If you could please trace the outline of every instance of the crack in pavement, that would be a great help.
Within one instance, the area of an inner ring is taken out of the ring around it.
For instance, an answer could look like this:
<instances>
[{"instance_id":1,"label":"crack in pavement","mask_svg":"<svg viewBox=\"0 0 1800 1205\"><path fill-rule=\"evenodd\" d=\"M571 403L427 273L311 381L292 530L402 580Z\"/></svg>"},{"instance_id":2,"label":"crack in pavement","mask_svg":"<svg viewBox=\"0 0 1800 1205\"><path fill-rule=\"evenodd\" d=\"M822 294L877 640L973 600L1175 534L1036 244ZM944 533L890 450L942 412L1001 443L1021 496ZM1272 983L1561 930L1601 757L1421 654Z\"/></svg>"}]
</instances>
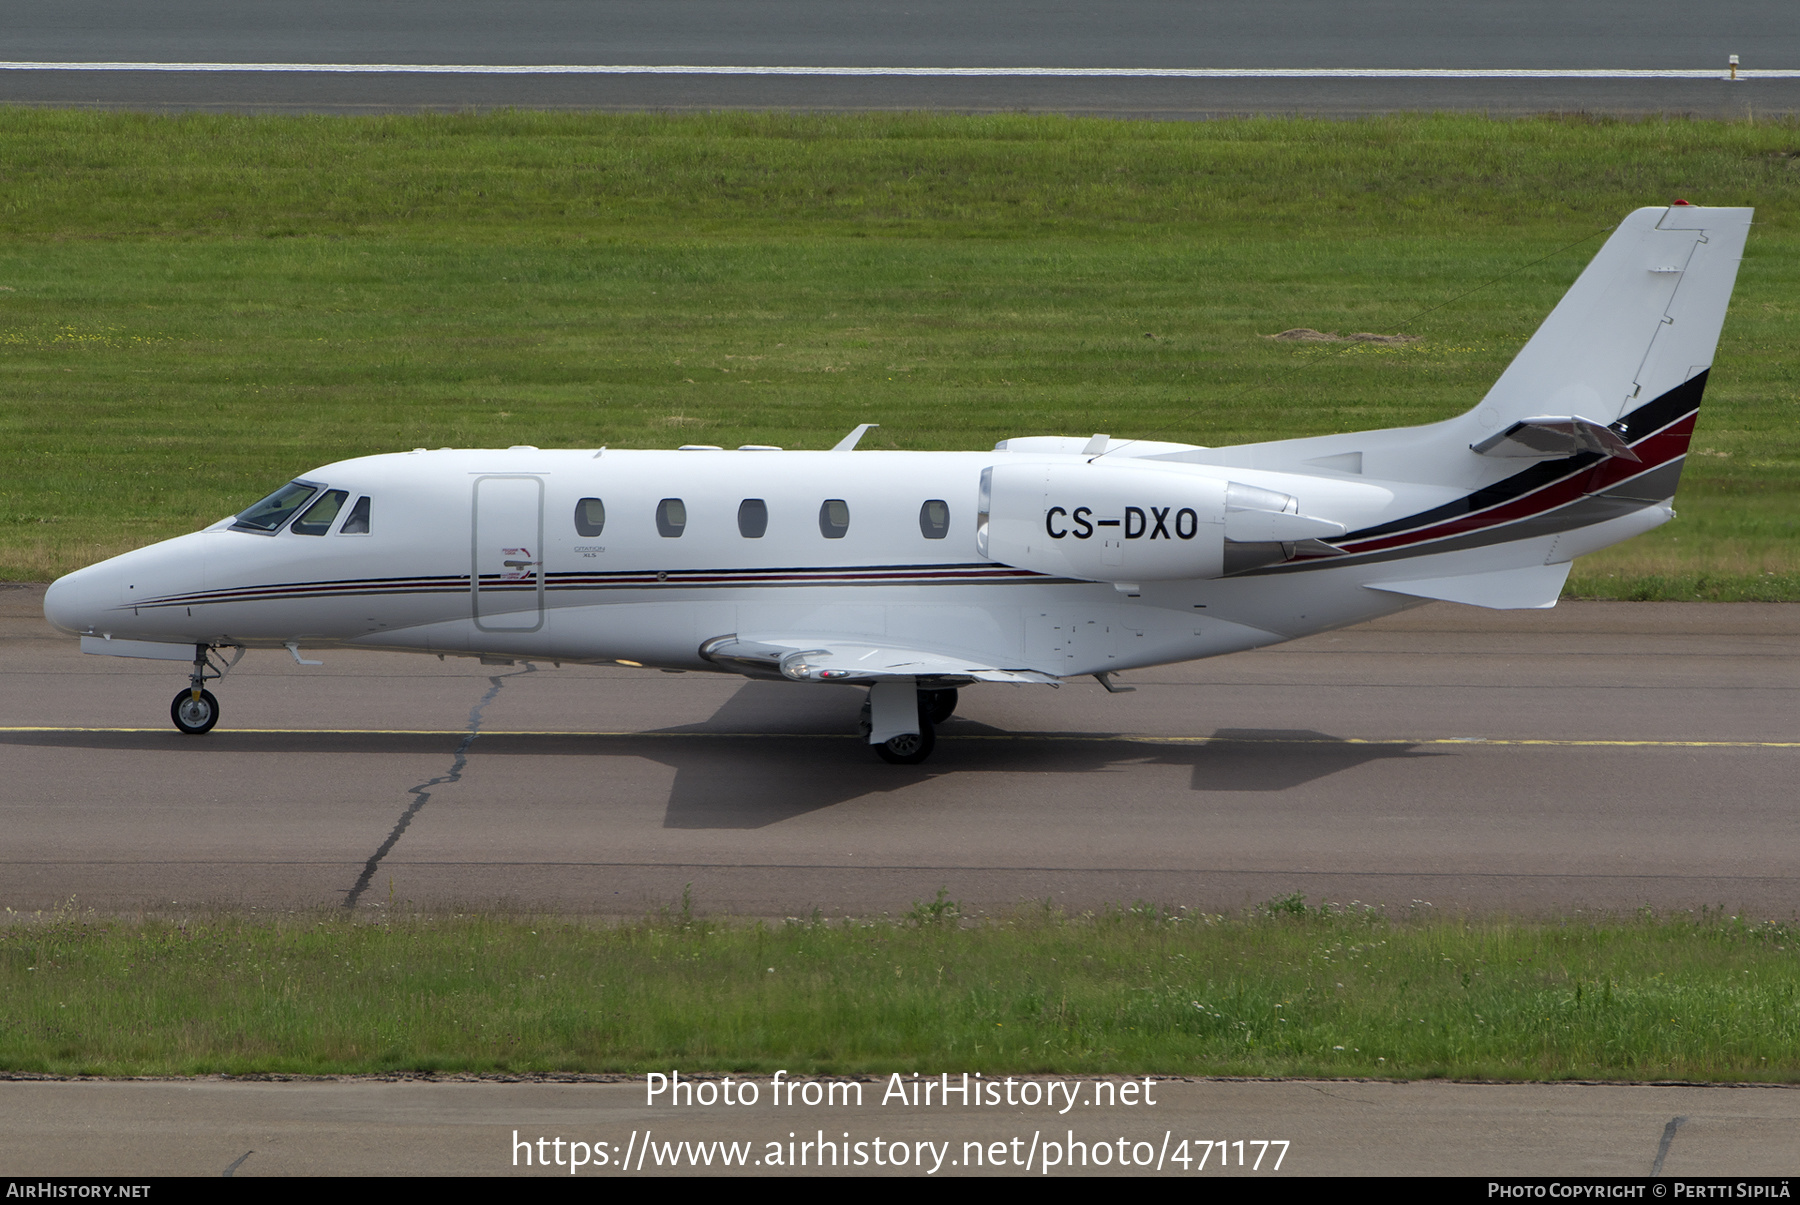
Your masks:
<instances>
[{"instance_id":1,"label":"crack in pavement","mask_svg":"<svg viewBox=\"0 0 1800 1205\"><path fill-rule=\"evenodd\" d=\"M527 660L523 669L510 674L489 676L489 689L470 710L468 728L454 754L449 772L407 789L414 799L403 812L387 837L368 859L356 882L346 895L342 905L346 909L353 909L368 889L381 862L394 848L414 819L430 799L435 788L458 782L466 765L468 752L479 733L484 710L500 693L506 679L537 672L535 665Z\"/></svg>"},{"instance_id":2,"label":"crack in pavement","mask_svg":"<svg viewBox=\"0 0 1800 1205\"><path fill-rule=\"evenodd\" d=\"M222 1178L233 1178L235 1173L252 1154L254 1154L254 1149L246 1152L226 1168L222 1174Z\"/></svg>"},{"instance_id":3,"label":"crack in pavement","mask_svg":"<svg viewBox=\"0 0 1800 1205\"><path fill-rule=\"evenodd\" d=\"M1676 1116L1669 1121L1664 1129L1657 1154L1649 1176L1654 1177L1660 1176L1664 1161L1668 1153L1677 1130L1689 1119L1685 1116Z\"/></svg>"},{"instance_id":4,"label":"crack in pavement","mask_svg":"<svg viewBox=\"0 0 1800 1205\"><path fill-rule=\"evenodd\" d=\"M1384 1103L1375 1100L1339 1094L1328 1090L1328 1085L1310 1084L1306 1086L1319 1094L1328 1098L1348 1101L1354 1103L1373 1105Z\"/></svg>"}]
</instances>

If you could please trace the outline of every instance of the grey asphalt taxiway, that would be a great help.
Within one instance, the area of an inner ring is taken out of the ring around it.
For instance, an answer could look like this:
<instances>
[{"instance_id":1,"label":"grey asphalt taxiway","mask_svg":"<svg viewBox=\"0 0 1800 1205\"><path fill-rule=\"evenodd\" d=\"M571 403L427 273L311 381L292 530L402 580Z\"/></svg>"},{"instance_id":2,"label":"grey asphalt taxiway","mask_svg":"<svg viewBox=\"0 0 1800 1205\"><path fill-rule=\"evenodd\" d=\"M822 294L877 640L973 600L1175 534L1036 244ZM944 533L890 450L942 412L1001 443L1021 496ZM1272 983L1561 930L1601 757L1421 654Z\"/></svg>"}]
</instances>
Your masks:
<instances>
[{"instance_id":1,"label":"grey asphalt taxiway","mask_svg":"<svg viewBox=\"0 0 1800 1205\"><path fill-rule=\"evenodd\" d=\"M349 112L502 107L649 110L738 109L1036 111L1189 119L1246 114L1358 114L1413 110L1458 110L1505 114L1557 111L1743 118L1800 112L1800 78L1754 78L1757 71L1800 70L1800 31L1787 0L1719 0L1701 10L1677 0L1515 0L1495 5L1450 5L1424 0L1345 5L1341 0L1120 0L1084 6L1041 0L830 0L393 0L379 5L333 0L284 5L215 0L64 0L8 13L0 103L141 108ZM1711 77L1335 78L1313 74L1275 78L1082 77L1069 71L1173 69L1328 71L1379 69L1701 71ZM1060 75L959 77L462 73L468 67L1048 68ZM396 68L356 75L317 69L329 65ZM1749 78L1726 82L1727 61L1735 53Z\"/></svg>"},{"instance_id":2,"label":"grey asphalt taxiway","mask_svg":"<svg viewBox=\"0 0 1800 1205\"><path fill-rule=\"evenodd\" d=\"M770 1079L758 1076L756 1106L647 1104L645 1079L604 1082L570 1076L510 1080L362 1078L278 1082L204 1077L174 1081L11 1082L0 1085L0 1175L28 1176L577 1175L593 1179L621 1175L889 1174L941 1179L968 1175L1381 1176L1426 1174L1495 1177L1740 1177L1793 1175L1800 1090L1775 1086L1413 1083L1162 1079L1131 1106L1094 1101L1093 1077L1071 1079L1054 1107L907 1107L881 1102L890 1081L877 1075L861 1085L861 1104L774 1105ZM737 1144L742 1153L727 1166L717 1143ZM1755 1194L1785 1200L1779 1184ZM1664 1197L1643 1183L1636 1199Z\"/></svg>"},{"instance_id":3,"label":"grey asphalt taxiway","mask_svg":"<svg viewBox=\"0 0 1800 1205\"><path fill-rule=\"evenodd\" d=\"M1562 914L1719 906L1782 919L1796 914L1800 873L1800 605L1566 603L1551 611L1496 613L1444 604L1257 652L1127 675L1138 691L1109 696L1096 685L970 688L925 766L886 766L852 735L862 691L690 674L321 650L322 667L300 667L281 652L252 652L221 687L222 724L204 738L179 735L166 719L182 666L84 655L40 618L41 587L0 589L0 904L27 911L74 900L103 910L493 905L583 913L636 914L678 898L689 883L699 908L754 916L879 914L945 890L972 907L995 910L1047 899L1071 911L1139 900L1224 911L1296 891L1317 902Z\"/></svg>"},{"instance_id":4,"label":"grey asphalt taxiway","mask_svg":"<svg viewBox=\"0 0 1800 1205\"><path fill-rule=\"evenodd\" d=\"M84 655L41 621L41 587L0 587L0 903L20 913L60 906L176 914L219 907L292 910L453 905L629 915L672 903L688 883L701 910L770 916L894 912L940 889L990 913L1047 899L1071 911L1139 900L1224 911L1298 890L1316 902L1554 914L1721 906L1784 919L1795 915L1800 831L1792 785L1800 768L1800 605L1566 603L1549 612L1495 613L1443 605L1253 653L1130 675L1138 691L1109 697L1096 686L971 688L925 767L887 767L849 734L862 692L703 675L321 651L322 667L298 667L281 652L251 653L221 688L222 726L199 739L178 735L164 718L182 667ZM1093 1164L1096 1142L1130 1154L1129 1173L1693 1177L1791 1175L1800 1090L1770 1086L1165 1081L1152 1108L894 1110L870 1083L862 1106L775 1113L647 1105L644 1081L537 1079L50 1081L0 1084L0 1172L10 1176L572 1174L520 1163L519 1142L581 1141L586 1175L649 1174L1048 1174L1120 1174ZM799 1137L888 1144L884 1166L790 1168L755 1163ZM717 1142L746 1143L748 1167L696 1164ZM1218 1168L1215 1139L1282 1166ZM894 1165L894 1142L942 1166Z\"/></svg>"}]
</instances>

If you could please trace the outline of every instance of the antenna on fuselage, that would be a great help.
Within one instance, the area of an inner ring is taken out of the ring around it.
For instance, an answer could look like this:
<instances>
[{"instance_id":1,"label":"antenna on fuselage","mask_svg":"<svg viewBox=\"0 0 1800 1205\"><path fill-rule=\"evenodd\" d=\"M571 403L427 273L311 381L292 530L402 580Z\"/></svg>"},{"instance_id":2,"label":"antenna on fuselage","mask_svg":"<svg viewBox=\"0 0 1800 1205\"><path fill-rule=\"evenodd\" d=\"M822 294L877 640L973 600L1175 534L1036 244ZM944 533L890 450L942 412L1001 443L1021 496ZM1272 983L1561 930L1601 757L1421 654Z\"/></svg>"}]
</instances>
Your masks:
<instances>
[{"instance_id":1,"label":"antenna on fuselage","mask_svg":"<svg viewBox=\"0 0 1800 1205\"><path fill-rule=\"evenodd\" d=\"M867 431L880 425L876 423L865 423L858 426L835 445L831 450L835 452L845 452L854 450L860 440Z\"/></svg>"}]
</instances>

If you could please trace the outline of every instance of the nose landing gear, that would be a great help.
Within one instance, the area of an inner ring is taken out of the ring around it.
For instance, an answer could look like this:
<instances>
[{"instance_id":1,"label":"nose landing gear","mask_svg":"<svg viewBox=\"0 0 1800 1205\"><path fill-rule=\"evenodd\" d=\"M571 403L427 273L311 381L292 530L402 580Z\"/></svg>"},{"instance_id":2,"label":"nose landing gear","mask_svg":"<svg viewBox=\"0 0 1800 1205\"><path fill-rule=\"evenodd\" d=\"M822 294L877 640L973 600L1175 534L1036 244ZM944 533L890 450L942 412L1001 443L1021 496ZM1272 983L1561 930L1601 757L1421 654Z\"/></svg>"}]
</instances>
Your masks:
<instances>
[{"instance_id":1,"label":"nose landing gear","mask_svg":"<svg viewBox=\"0 0 1800 1205\"><path fill-rule=\"evenodd\" d=\"M216 697L203 687L205 682L222 679L244 654L244 648L238 645L231 660L222 664L215 663L211 656L213 645L196 644L190 686L176 695L171 704L170 713L175 727L185 735L201 735L211 731L218 721L220 710Z\"/></svg>"},{"instance_id":2,"label":"nose landing gear","mask_svg":"<svg viewBox=\"0 0 1800 1205\"><path fill-rule=\"evenodd\" d=\"M171 706L171 716L175 725L182 733L190 735L201 735L211 730L218 721L219 710L216 698L210 691L203 689L188 689L176 694Z\"/></svg>"}]
</instances>

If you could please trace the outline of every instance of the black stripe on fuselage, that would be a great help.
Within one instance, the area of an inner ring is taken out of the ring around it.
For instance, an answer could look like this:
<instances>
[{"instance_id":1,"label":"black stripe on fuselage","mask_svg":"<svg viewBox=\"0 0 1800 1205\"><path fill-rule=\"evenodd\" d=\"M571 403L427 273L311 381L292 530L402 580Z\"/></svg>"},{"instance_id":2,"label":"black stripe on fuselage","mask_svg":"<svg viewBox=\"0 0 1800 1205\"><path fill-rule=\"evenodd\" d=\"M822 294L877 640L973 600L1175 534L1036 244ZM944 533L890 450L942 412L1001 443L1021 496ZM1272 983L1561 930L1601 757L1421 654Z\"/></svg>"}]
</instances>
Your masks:
<instances>
[{"instance_id":1,"label":"black stripe on fuselage","mask_svg":"<svg viewBox=\"0 0 1800 1205\"><path fill-rule=\"evenodd\" d=\"M803 587L811 585L845 586L999 584L1064 582L1075 581L995 563L972 563L734 569L567 571L546 574L542 587L547 591ZM325 598L470 593L469 576L431 578L355 579L315 582L275 583L177 595L126 604L118 610ZM540 587L536 578L514 580L485 575L479 580L482 594L534 592Z\"/></svg>"},{"instance_id":2,"label":"black stripe on fuselage","mask_svg":"<svg viewBox=\"0 0 1800 1205\"><path fill-rule=\"evenodd\" d=\"M1606 491L1585 495L1550 510L1469 533L1365 553L1291 561L1244 571L1232 577L1266 576L1370 564L1471 549L1570 531L1621 517L1673 497L1684 458L1678 458ZM1653 489L1667 489L1654 499L1639 496Z\"/></svg>"},{"instance_id":3,"label":"black stripe on fuselage","mask_svg":"<svg viewBox=\"0 0 1800 1205\"><path fill-rule=\"evenodd\" d=\"M1431 527L1503 504L1590 469L1605 457L1597 453L1585 452L1569 458L1535 464L1518 473L1437 508L1346 534L1333 543L1349 543ZM1633 411L1622 420L1623 432L1629 442L1636 442L1698 410L1710 370L1704 370L1692 378Z\"/></svg>"}]
</instances>

